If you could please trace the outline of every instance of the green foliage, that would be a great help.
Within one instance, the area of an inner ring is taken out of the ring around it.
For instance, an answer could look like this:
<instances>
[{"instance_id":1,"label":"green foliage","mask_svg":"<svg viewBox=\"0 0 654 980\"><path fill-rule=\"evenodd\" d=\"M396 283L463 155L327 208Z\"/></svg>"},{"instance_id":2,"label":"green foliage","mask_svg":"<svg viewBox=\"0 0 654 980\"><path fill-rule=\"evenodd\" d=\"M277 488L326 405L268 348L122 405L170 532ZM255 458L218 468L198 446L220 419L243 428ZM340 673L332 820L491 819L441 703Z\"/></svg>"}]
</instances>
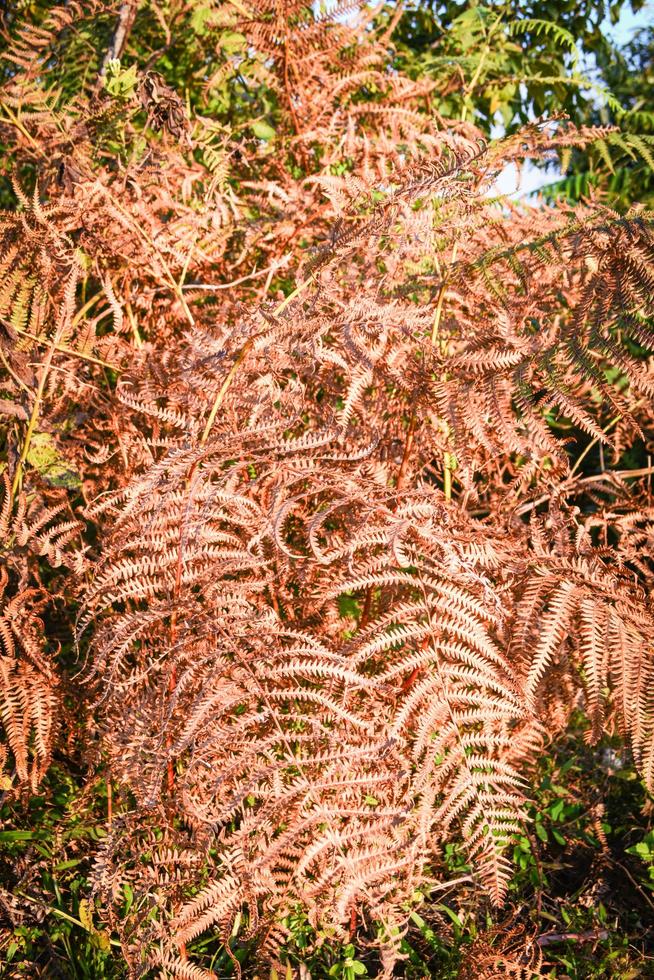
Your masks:
<instances>
[{"instance_id":1,"label":"green foliage","mask_svg":"<svg viewBox=\"0 0 654 980\"><path fill-rule=\"evenodd\" d=\"M81 487L81 479L78 472L63 457L55 441L50 433L44 432L35 432L32 436L26 458L27 463L37 471L46 483L54 487L62 487L71 490Z\"/></svg>"},{"instance_id":2,"label":"green foliage","mask_svg":"<svg viewBox=\"0 0 654 980\"><path fill-rule=\"evenodd\" d=\"M618 125L619 131L598 139L590 148L560 157L560 165L566 176L545 189L551 200L560 194L573 201L587 195L591 188L606 191L612 204L625 208L638 199L644 203L651 199L652 146L651 139L654 117L651 105L653 29L644 30L622 53L608 38L602 24L607 17L615 24L627 7L625 2L569 4L552 0L546 3L430 3L407 10L398 27L398 66L414 75L435 78L442 93L438 107L444 115L472 121L489 135L499 130L510 133L535 118L563 112L579 126ZM628 5L637 12L644 4L637 2Z\"/></svg>"},{"instance_id":3,"label":"green foliage","mask_svg":"<svg viewBox=\"0 0 654 980\"><path fill-rule=\"evenodd\" d=\"M494 927L512 928L521 922L534 926L543 937L564 937L544 947L552 977L588 980L610 976L625 980L648 975L647 930L654 891L654 835L642 810L645 799L642 785L622 755L619 743L608 740L591 749L583 741L581 716L564 739L539 760L540 777L525 834L516 844L517 875L509 898L513 917L489 916L487 908L467 909L436 892L410 914L410 928L402 943L407 979L457 980L467 957ZM15 977L52 976L59 970L74 980L121 980L126 974L117 940L99 923L87 893L92 851L106 834L107 788L104 779L89 779L85 770L57 765L52 767L38 796L1 806L0 820L15 829L0 831L0 865L3 888L13 890L22 912L0 950ZM295 977L302 963L316 980L333 977L345 980L377 975L379 965L358 951L356 937L342 944L327 935L318 937L301 910L285 923L290 933L286 953L290 976ZM193 944L193 950L222 977L234 976L233 962L216 939ZM441 874L445 880L463 877L469 870L455 845L448 845ZM247 971L254 952L235 924L231 952ZM602 796L603 814L591 801ZM597 835L598 825L606 836L606 848ZM128 889L124 889L125 909L131 904ZM117 801L118 812L131 803ZM503 928L491 942L499 945Z\"/></svg>"},{"instance_id":4,"label":"green foliage","mask_svg":"<svg viewBox=\"0 0 654 980\"><path fill-rule=\"evenodd\" d=\"M114 97L121 99L129 99L134 93L137 83L137 67L135 63L126 69L122 69L119 58L108 62L107 66L107 70L104 82L107 92Z\"/></svg>"},{"instance_id":5,"label":"green foliage","mask_svg":"<svg viewBox=\"0 0 654 980\"><path fill-rule=\"evenodd\" d=\"M0 954L13 977L48 977L60 975L76 980L113 980L126 976L118 943L97 921L93 903L88 897L92 850L106 835L106 784L101 780L89 778L84 770L56 765L50 769L38 795L0 806L0 825L15 828L0 831L0 900L14 898L9 908L13 927L4 934Z\"/></svg>"},{"instance_id":6,"label":"green foliage","mask_svg":"<svg viewBox=\"0 0 654 980\"><path fill-rule=\"evenodd\" d=\"M639 841L626 849L626 853L632 854L638 857L645 863L647 871L647 879L644 883L650 890L654 891L654 831L650 831Z\"/></svg>"}]
</instances>

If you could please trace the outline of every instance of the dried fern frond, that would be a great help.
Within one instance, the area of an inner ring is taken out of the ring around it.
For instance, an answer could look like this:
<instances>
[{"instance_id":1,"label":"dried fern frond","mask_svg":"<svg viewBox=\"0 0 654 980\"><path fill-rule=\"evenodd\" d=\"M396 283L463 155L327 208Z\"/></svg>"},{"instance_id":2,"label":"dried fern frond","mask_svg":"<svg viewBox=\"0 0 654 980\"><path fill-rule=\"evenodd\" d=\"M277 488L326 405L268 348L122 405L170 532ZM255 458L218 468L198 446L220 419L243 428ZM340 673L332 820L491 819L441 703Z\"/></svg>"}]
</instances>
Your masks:
<instances>
[{"instance_id":1,"label":"dried fern frond","mask_svg":"<svg viewBox=\"0 0 654 980\"><path fill-rule=\"evenodd\" d=\"M652 644L654 613L644 592L625 574L588 548L583 556L571 558L538 553L536 567L526 579L516 610L513 646L526 671L526 695L533 700L556 673L569 671L574 682L582 685L586 693L590 740L597 740L605 726L608 702L612 704L620 728L632 750L635 762L649 787L654 776L652 754L654 742L654 706L651 693L654 679L654 648Z\"/></svg>"},{"instance_id":2,"label":"dried fern frond","mask_svg":"<svg viewBox=\"0 0 654 980\"><path fill-rule=\"evenodd\" d=\"M461 980L493 980L505 977L515 980L531 980L546 976L542 954L536 941L527 935L525 930L519 926L506 925L492 930L479 936L465 954L458 975Z\"/></svg>"},{"instance_id":3,"label":"dried fern frond","mask_svg":"<svg viewBox=\"0 0 654 980\"><path fill-rule=\"evenodd\" d=\"M5 789L11 788L13 777L9 772L13 766L18 783L27 783L34 794L50 763L60 715L60 696L57 675L43 643L44 626L39 617L47 601L40 590L32 588L24 589L12 597L6 595L9 578L7 571L3 568L0 572L0 644L2 652L0 659L0 723L11 757L3 759L1 778Z\"/></svg>"},{"instance_id":4,"label":"dried fern frond","mask_svg":"<svg viewBox=\"0 0 654 980\"><path fill-rule=\"evenodd\" d=\"M524 823L525 777L558 707L540 693L585 686L593 736L619 716L643 773L649 778L652 738L646 637L650 619L642 594L590 547L554 491L570 466L556 423L563 415L600 443L604 425L593 383L614 412L635 402L593 369L580 376L579 363L612 357L636 390L648 380L642 361L602 331L615 310L644 303L645 270L622 272L624 255L649 249L650 220L622 220L599 210L504 217L477 194L476 181L484 178L484 149L460 139L458 148L375 199L358 180L333 199L345 222L306 263L305 275L289 298L207 331L190 332L165 361L166 374L126 377L119 390L152 456L130 483L88 510L106 523L103 556L85 593L80 629L93 628L87 677L96 690L112 771L147 809L166 799L200 835L216 842L207 885L173 914L161 962L178 969L176 949L215 927L224 936L237 914L257 915L251 926L273 961L282 921L299 904L311 919L345 938L353 907L401 935L411 893L436 881L440 851L452 837L464 839L477 883L500 903L510 877L509 844ZM551 526L517 521L508 503L529 480L547 493ZM594 277L607 230L626 237L622 251L603 259L618 284L606 309ZM467 469L467 496L439 491L430 475L449 452ZM469 515L475 480L482 494L486 479L495 497L495 524ZM452 238L439 222L451 214L478 236ZM442 262L458 241L459 259L444 284ZM561 304L561 264L565 259L566 303ZM438 263L441 270L434 311L432 286ZM546 312L538 330L532 321L535 308Z\"/></svg>"}]
</instances>

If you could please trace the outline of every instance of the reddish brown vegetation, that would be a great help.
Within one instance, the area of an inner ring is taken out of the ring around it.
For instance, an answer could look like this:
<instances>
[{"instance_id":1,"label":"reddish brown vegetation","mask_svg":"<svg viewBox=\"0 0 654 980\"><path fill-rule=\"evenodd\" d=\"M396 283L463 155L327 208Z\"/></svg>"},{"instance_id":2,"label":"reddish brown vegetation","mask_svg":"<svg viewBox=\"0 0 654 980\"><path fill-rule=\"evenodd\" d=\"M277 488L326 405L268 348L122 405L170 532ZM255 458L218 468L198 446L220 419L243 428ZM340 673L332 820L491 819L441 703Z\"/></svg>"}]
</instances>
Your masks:
<instances>
[{"instance_id":1,"label":"reddish brown vegetation","mask_svg":"<svg viewBox=\"0 0 654 980\"><path fill-rule=\"evenodd\" d=\"M1 217L3 409L9 415L2 537L5 565L0 613L6 771L34 787L51 757L61 686L38 619L49 595L79 596L83 675L110 780L135 799L134 809L116 818L97 865L96 886L111 916L126 881L137 896L132 917L114 921L134 972L147 963L180 978L208 976L187 960L186 945L210 928L228 937L237 914L246 914L265 961L274 962L285 937L284 918L296 906L344 939L357 921L371 933L391 971L412 898L440 883L439 853L449 839L464 840L479 888L501 903L511 872L506 846L522 824L532 761L580 704L588 714L591 741L607 728L621 731L648 786L654 783L652 516L649 470L629 472L612 465L632 440L653 434L650 348L654 247L651 217L639 211L622 218L598 202L574 208L516 205L487 196L504 163L595 138L557 123L487 147L472 126L427 112L431 84L385 73L387 37L329 18L288 34L289 8L263 2L237 27L260 53L288 114L288 158L220 136L213 176L199 150L214 139L206 122L182 117L184 102L144 69L131 98L111 99L94 85L65 110L50 109L40 87L47 46L89 7L52 8L50 34L25 34L10 55L19 69L5 90L7 127L39 177L29 195L15 179L19 208ZM604 470L585 478L570 452L575 436L604 449ZM136 154L138 105L162 133ZM103 148L114 123L125 134L120 168ZM252 171L235 186L227 180L236 153ZM527 968L497 954L496 973L521 976ZM80 491L87 505L74 519L65 500ZM60 570L54 580L39 580L38 557ZM368 102L359 95L373 80L384 95ZM296 285L276 297L282 274ZM351 162L347 175L333 172L344 156Z\"/></svg>"}]
</instances>

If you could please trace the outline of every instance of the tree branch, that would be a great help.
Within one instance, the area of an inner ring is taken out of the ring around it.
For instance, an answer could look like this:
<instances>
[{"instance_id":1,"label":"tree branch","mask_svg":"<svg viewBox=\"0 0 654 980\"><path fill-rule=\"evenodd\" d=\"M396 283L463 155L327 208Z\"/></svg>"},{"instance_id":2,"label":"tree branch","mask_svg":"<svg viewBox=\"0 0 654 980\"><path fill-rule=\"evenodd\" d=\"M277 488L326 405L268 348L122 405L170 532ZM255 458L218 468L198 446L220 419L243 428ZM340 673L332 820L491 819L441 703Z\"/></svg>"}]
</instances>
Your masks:
<instances>
[{"instance_id":1,"label":"tree branch","mask_svg":"<svg viewBox=\"0 0 654 980\"><path fill-rule=\"evenodd\" d=\"M121 57L125 47L136 17L138 3L133 0L128 0L128 2L122 4L119 11L117 23L110 43L104 56L100 72L100 78L104 77L110 61Z\"/></svg>"}]
</instances>

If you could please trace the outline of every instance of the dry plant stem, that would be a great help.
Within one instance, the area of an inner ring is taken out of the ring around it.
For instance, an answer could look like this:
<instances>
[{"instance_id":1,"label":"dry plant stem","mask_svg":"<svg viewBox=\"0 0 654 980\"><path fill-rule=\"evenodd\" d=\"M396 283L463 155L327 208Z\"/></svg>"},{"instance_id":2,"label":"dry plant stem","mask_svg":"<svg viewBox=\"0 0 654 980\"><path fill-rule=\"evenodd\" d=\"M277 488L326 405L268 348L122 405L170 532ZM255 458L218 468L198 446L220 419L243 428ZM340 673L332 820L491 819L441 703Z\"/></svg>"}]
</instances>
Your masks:
<instances>
[{"instance_id":1,"label":"dry plant stem","mask_svg":"<svg viewBox=\"0 0 654 980\"><path fill-rule=\"evenodd\" d=\"M57 352L72 356L104 368L117 372L121 371L120 366L103 360L92 355L86 354L69 347L63 344L56 344L55 349ZM44 337L40 337L24 329L13 326L12 329L17 333L30 339L43 346L48 345L49 341Z\"/></svg>"},{"instance_id":2,"label":"dry plant stem","mask_svg":"<svg viewBox=\"0 0 654 980\"><path fill-rule=\"evenodd\" d=\"M220 389L217 394L213 404L204 429L200 439L200 445L204 446L209 436L219 409L238 369L254 342L254 338L250 338L241 348Z\"/></svg>"},{"instance_id":3,"label":"dry plant stem","mask_svg":"<svg viewBox=\"0 0 654 980\"><path fill-rule=\"evenodd\" d=\"M143 340L140 334L137 321L130 302L126 302L125 307L130 324L135 345L140 350L143 346Z\"/></svg>"},{"instance_id":4,"label":"dry plant stem","mask_svg":"<svg viewBox=\"0 0 654 980\"><path fill-rule=\"evenodd\" d=\"M175 579L173 595L173 609L170 622L170 646L173 651L177 642L177 608L181 592L183 568L183 540L185 525L180 521L180 530L178 542L178 548ZM175 785L175 775L174 760L169 758L167 764L167 784L170 795L174 795ZM177 671L173 662L168 685L168 692L171 698L175 691L177 683ZM196 468L195 461L191 466L185 480L185 492L190 492L192 479ZM169 752L173 742L171 733L168 733L166 740L166 747Z\"/></svg>"},{"instance_id":5,"label":"dry plant stem","mask_svg":"<svg viewBox=\"0 0 654 980\"><path fill-rule=\"evenodd\" d=\"M465 86L463 95L465 100L460 116L462 122L466 121L469 105L475 89L480 77L486 61L491 51L491 44L493 33L503 19L503 14L500 13L491 27L488 33L487 42L483 50L474 73L469 84Z\"/></svg>"},{"instance_id":6,"label":"dry plant stem","mask_svg":"<svg viewBox=\"0 0 654 980\"><path fill-rule=\"evenodd\" d=\"M272 263L263 269L259 270L254 269L252 273L247 274L239 278L228 283L210 284L195 283L191 284L183 284L182 289L188 290L215 291L229 289L246 282L267 275L271 278L275 271L283 267L288 262L288 256Z\"/></svg>"},{"instance_id":7,"label":"dry plant stem","mask_svg":"<svg viewBox=\"0 0 654 980\"><path fill-rule=\"evenodd\" d=\"M650 897L638 883L626 866L609 855L608 858L611 863L622 870L627 876L633 885L650 907L654 910L654 903Z\"/></svg>"},{"instance_id":8,"label":"dry plant stem","mask_svg":"<svg viewBox=\"0 0 654 980\"><path fill-rule=\"evenodd\" d=\"M545 946L563 942L579 942L600 941L606 939L610 933L605 929L597 929L581 933L550 933L540 936L536 941L539 946Z\"/></svg>"},{"instance_id":9,"label":"dry plant stem","mask_svg":"<svg viewBox=\"0 0 654 980\"><path fill-rule=\"evenodd\" d=\"M310 285L315 281L316 277L315 273L311 273L307 278L297 285L291 293L281 301L279 305L273 310L273 315L277 316L299 295Z\"/></svg>"},{"instance_id":10,"label":"dry plant stem","mask_svg":"<svg viewBox=\"0 0 654 980\"><path fill-rule=\"evenodd\" d=\"M240 366L254 342L255 337L250 337L241 348L233 364L216 396L202 434L200 438L200 446L204 446L208 439L216 417L226 394ZM294 289L291 294L282 301L274 311L274 315L279 315L288 304L314 281L315 276L311 275ZM181 534L180 539L175 589L175 599L178 599L181 586L182 565ZM168 760L168 788L172 796L175 785L175 777L173 759ZM171 646L175 646L177 623L175 610L171 618ZM176 686L176 675L173 669L169 682L169 693L173 693ZM187 478L186 485L188 489L195 465L194 464Z\"/></svg>"},{"instance_id":11,"label":"dry plant stem","mask_svg":"<svg viewBox=\"0 0 654 980\"><path fill-rule=\"evenodd\" d=\"M350 919L349 923L350 939L354 938L356 932L357 926L357 910L355 905L353 904L350 910Z\"/></svg>"},{"instance_id":12,"label":"dry plant stem","mask_svg":"<svg viewBox=\"0 0 654 980\"><path fill-rule=\"evenodd\" d=\"M46 354L41 370L41 374L21 452L17 463L11 490L12 505L21 484L24 467L30 448L33 435L37 425L42 401L53 358L63 332L65 322L63 318L57 330Z\"/></svg>"},{"instance_id":13,"label":"dry plant stem","mask_svg":"<svg viewBox=\"0 0 654 980\"><path fill-rule=\"evenodd\" d=\"M434 318L431 337L431 343L434 345L439 341L439 330L442 317L443 307L447 288L447 284L444 282L440 287L438 292L436 308Z\"/></svg>"},{"instance_id":14,"label":"dry plant stem","mask_svg":"<svg viewBox=\"0 0 654 980\"><path fill-rule=\"evenodd\" d=\"M446 348L440 336L440 326L442 318L447 288L447 279L445 278L439 289L431 336L431 344L440 343L442 354ZM450 501L452 497L452 473L456 463L455 459L447 450L443 455L443 490L446 501ZM455 264L458 248L458 242L454 242L452 250L450 265Z\"/></svg>"},{"instance_id":15,"label":"dry plant stem","mask_svg":"<svg viewBox=\"0 0 654 980\"><path fill-rule=\"evenodd\" d=\"M7 121L11 123L26 138L33 148L37 150L42 157L44 155L42 149L29 132L25 128L22 124L18 116L14 115L10 108L6 103L2 103L1 106L2 110L6 113Z\"/></svg>"},{"instance_id":16,"label":"dry plant stem","mask_svg":"<svg viewBox=\"0 0 654 980\"><path fill-rule=\"evenodd\" d=\"M577 484L584 485L597 482L609 481L613 478L620 479L638 478L644 476L650 476L654 471L654 465L639 469L629 470L607 471L577 480ZM515 511L516 515L521 516L530 512L553 497L555 493L551 492L546 494L541 495L537 499L519 507ZM561 489L565 490L567 486L571 490L575 487L575 481L569 481L562 485Z\"/></svg>"},{"instance_id":17,"label":"dry plant stem","mask_svg":"<svg viewBox=\"0 0 654 980\"><path fill-rule=\"evenodd\" d=\"M443 456L444 471L443 474L443 490L446 501L450 501L452 497L452 474L454 466L454 460L452 456L449 452L445 452Z\"/></svg>"},{"instance_id":18,"label":"dry plant stem","mask_svg":"<svg viewBox=\"0 0 654 980\"><path fill-rule=\"evenodd\" d=\"M83 306L79 309L73 318L71 325L73 326L77 325L90 309L100 300L106 297L104 291L100 291L84 302Z\"/></svg>"},{"instance_id":19,"label":"dry plant stem","mask_svg":"<svg viewBox=\"0 0 654 980\"><path fill-rule=\"evenodd\" d=\"M414 440L416 423L415 406L412 410L406 437L404 450L397 478L396 488L398 492L402 489L406 476L410 455Z\"/></svg>"},{"instance_id":20,"label":"dry plant stem","mask_svg":"<svg viewBox=\"0 0 654 980\"><path fill-rule=\"evenodd\" d=\"M575 472L580 468L581 464L588 454L597 443L600 442L599 437L595 437L586 447L577 459L574 465L570 470L569 479L571 479ZM603 433L607 433L620 421L621 416L617 414L602 430Z\"/></svg>"},{"instance_id":21,"label":"dry plant stem","mask_svg":"<svg viewBox=\"0 0 654 980\"><path fill-rule=\"evenodd\" d=\"M373 596L373 589L370 585L366 590L364 600L364 604L358 626L359 631L365 629L371 619Z\"/></svg>"},{"instance_id":22,"label":"dry plant stem","mask_svg":"<svg viewBox=\"0 0 654 980\"><path fill-rule=\"evenodd\" d=\"M411 412L404 448L396 483L396 492L398 493L402 490L408 470L408 465L414 440L416 424L416 412L414 406ZM358 626L359 631L365 629L371 618L373 603L373 591L372 587L368 587L365 593L364 604L360 620Z\"/></svg>"}]
</instances>

